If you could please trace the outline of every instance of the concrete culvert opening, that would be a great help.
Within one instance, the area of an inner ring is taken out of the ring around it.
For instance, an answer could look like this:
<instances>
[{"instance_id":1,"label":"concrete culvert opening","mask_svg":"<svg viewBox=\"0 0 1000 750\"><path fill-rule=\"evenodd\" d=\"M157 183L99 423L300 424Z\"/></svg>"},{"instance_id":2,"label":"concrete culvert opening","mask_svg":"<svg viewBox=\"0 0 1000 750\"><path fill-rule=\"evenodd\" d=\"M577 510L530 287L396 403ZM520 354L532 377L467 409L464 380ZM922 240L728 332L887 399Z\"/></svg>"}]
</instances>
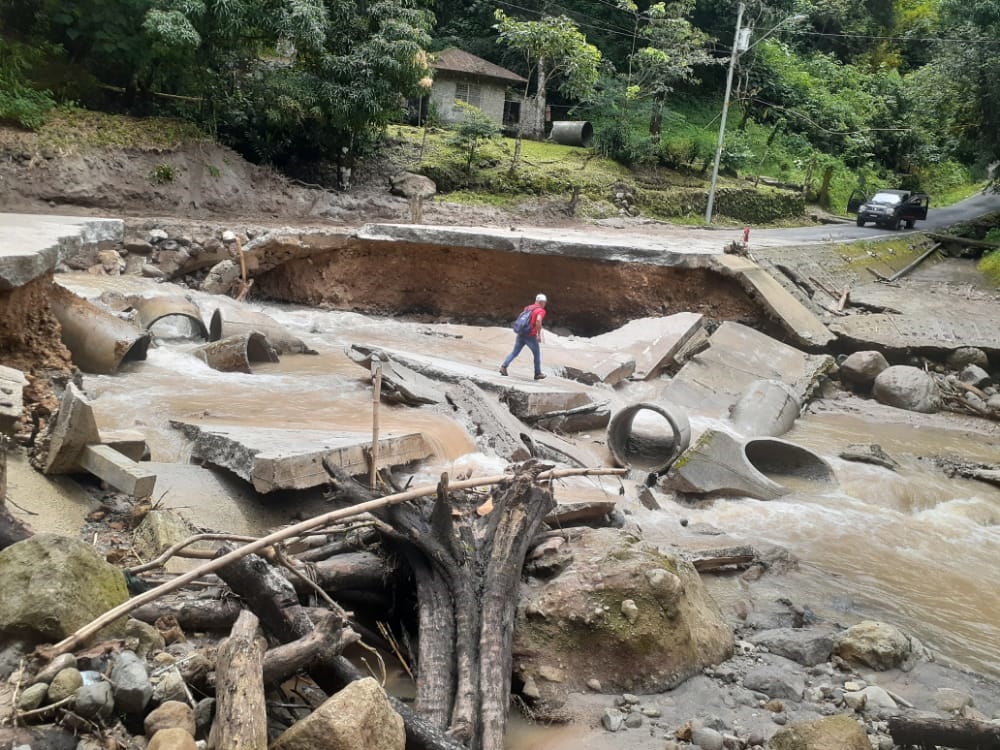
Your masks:
<instances>
[{"instance_id":1,"label":"concrete culvert opening","mask_svg":"<svg viewBox=\"0 0 1000 750\"><path fill-rule=\"evenodd\" d=\"M744 449L746 457L754 468L772 480L793 490L800 486L804 487L815 484L831 484L836 481L830 465L816 454L804 448L782 440L767 438L748 440Z\"/></svg>"},{"instance_id":2,"label":"concrete culvert opening","mask_svg":"<svg viewBox=\"0 0 1000 750\"><path fill-rule=\"evenodd\" d=\"M640 403L625 408L614 416L608 426L608 447L617 465L655 473L667 469L690 444L690 427L686 412L676 407L664 408L655 404Z\"/></svg>"},{"instance_id":3,"label":"concrete culvert opening","mask_svg":"<svg viewBox=\"0 0 1000 750\"><path fill-rule=\"evenodd\" d=\"M589 121L554 121L550 134L550 139L556 143L563 145L576 146L587 148L591 146L593 139L593 127Z\"/></svg>"},{"instance_id":4,"label":"concrete culvert opening","mask_svg":"<svg viewBox=\"0 0 1000 750\"><path fill-rule=\"evenodd\" d=\"M203 323L199 320L195 320L182 313L165 315L159 318L147 327L147 330L159 339L189 339L196 338L207 339L207 332Z\"/></svg>"}]
</instances>

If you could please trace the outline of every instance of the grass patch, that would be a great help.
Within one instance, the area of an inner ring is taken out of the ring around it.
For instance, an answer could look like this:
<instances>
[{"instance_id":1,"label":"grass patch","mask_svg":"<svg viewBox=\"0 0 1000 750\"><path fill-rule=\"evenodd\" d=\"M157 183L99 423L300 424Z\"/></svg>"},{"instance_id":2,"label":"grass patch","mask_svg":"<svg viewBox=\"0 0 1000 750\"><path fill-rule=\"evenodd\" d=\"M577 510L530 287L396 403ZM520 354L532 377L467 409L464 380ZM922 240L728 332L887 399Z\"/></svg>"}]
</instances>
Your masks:
<instances>
[{"instance_id":1,"label":"grass patch","mask_svg":"<svg viewBox=\"0 0 1000 750\"><path fill-rule=\"evenodd\" d=\"M113 115L75 108L62 107L52 110L44 125L38 129L35 135L39 147L56 149L64 153L71 153L110 147L146 150L173 149L186 142L211 140L195 126L185 121L168 118L138 118L120 115Z\"/></svg>"},{"instance_id":2,"label":"grass patch","mask_svg":"<svg viewBox=\"0 0 1000 750\"><path fill-rule=\"evenodd\" d=\"M984 256L979 262L977 267L995 286L1000 287L1000 249Z\"/></svg>"}]
</instances>

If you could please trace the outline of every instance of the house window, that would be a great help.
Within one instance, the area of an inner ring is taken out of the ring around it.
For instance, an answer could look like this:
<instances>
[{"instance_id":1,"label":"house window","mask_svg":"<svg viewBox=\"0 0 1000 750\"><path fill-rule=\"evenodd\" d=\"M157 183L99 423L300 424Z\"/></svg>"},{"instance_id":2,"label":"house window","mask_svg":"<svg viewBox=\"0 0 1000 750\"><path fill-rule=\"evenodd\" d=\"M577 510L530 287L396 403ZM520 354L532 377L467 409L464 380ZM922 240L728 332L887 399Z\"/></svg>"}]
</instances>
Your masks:
<instances>
[{"instance_id":1,"label":"house window","mask_svg":"<svg viewBox=\"0 0 1000 750\"><path fill-rule=\"evenodd\" d=\"M481 107L482 99L481 88L479 84L467 82L457 82L456 87L455 100L464 102L477 107Z\"/></svg>"}]
</instances>

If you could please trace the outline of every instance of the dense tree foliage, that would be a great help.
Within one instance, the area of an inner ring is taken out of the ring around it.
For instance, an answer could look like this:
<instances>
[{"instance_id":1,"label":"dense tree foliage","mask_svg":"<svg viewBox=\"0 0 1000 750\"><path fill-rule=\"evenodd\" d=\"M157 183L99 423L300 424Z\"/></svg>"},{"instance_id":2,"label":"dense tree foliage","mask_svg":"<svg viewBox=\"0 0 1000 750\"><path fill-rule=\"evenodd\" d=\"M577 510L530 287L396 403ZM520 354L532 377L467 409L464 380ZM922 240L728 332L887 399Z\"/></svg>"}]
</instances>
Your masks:
<instances>
[{"instance_id":1,"label":"dense tree foliage","mask_svg":"<svg viewBox=\"0 0 1000 750\"><path fill-rule=\"evenodd\" d=\"M454 45L516 71L532 81L524 96L577 105L579 114L593 120L601 149L627 162L703 165L711 139L711 116L698 128L688 117L694 102L718 113L740 0L306 0L0 0L0 119L37 128L47 108L60 101L138 114L169 113L192 119L253 158L273 162L351 156L375 143L385 125L400 117L407 101L431 83L427 52ZM794 162L818 162L806 152L820 150L860 173L881 173L888 182L937 164L985 164L1000 156L1000 8L996 0L745 0L744 26L750 28L749 48L736 55L733 132L728 138L723 164L744 165L754 147L743 133L762 126L769 133L765 148L782 141ZM568 47L541 50L542 30Z\"/></svg>"},{"instance_id":2,"label":"dense tree foliage","mask_svg":"<svg viewBox=\"0 0 1000 750\"><path fill-rule=\"evenodd\" d=\"M406 0L289 0L0 0L0 17L6 36L51 49L35 80L72 67L77 86L63 95L88 103L112 103L134 112L148 112L172 107L209 125L227 140L255 158L280 162L296 157L322 156L360 149L382 125L399 117L407 95L414 94L429 72L423 50L428 44L432 16Z\"/></svg>"}]
</instances>

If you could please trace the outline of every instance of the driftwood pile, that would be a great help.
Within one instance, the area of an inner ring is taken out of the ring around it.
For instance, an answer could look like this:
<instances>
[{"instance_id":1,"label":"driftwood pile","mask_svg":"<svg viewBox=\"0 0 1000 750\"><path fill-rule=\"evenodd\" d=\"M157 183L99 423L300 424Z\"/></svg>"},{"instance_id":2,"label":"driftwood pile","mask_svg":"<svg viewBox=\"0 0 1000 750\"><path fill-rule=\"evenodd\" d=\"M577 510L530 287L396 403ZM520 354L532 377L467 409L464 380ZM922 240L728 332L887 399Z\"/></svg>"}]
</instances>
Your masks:
<instances>
[{"instance_id":1,"label":"driftwood pile","mask_svg":"<svg viewBox=\"0 0 1000 750\"><path fill-rule=\"evenodd\" d=\"M274 737L274 725L299 720L349 683L366 676L343 655L344 649L363 640L396 657L415 678L417 693L412 705L388 698L406 728L407 746L441 750L501 750L510 700L512 628L523 562L535 540L546 537L544 519L555 508L550 481L568 475L622 473L613 469L553 471L533 460L513 467L512 474L450 482L445 474L436 487L421 487L380 497L332 466L326 466L340 508L241 545L225 541L210 561L137 595L56 644L37 648L25 673L42 668L60 655L82 650L99 630L125 615L188 632L209 630L229 633L216 650L206 649L214 664L215 712L207 747L265 749ZM214 539L223 535L199 535L164 553L157 561L125 571L133 585L151 581L150 571L194 542ZM401 582L396 595L412 598L400 608L417 611L416 622L389 614L387 579ZM213 579L236 597L203 598L174 591ZM378 633L338 601L341 592L360 605L381 613ZM22 725L37 717L47 722L72 712L72 704L16 718ZM384 682L386 672L382 656L375 656L374 676ZM297 675L296 693L271 693ZM202 678L196 688L202 694L213 685ZM122 649L121 642L100 644L99 648ZM376 544L379 555L357 547Z\"/></svg>"}]
</instances>

